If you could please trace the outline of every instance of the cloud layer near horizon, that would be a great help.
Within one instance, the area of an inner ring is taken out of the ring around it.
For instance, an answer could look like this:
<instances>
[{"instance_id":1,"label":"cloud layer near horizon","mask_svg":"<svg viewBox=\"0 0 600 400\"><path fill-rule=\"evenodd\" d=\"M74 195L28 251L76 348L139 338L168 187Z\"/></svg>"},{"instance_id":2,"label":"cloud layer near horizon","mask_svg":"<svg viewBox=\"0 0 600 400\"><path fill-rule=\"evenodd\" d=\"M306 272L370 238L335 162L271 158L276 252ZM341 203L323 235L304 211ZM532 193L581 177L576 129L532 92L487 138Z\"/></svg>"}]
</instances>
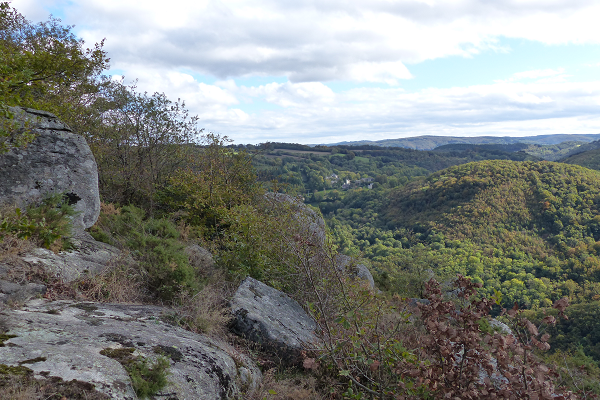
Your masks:
<instances>
[{"instance_id":1,"label":"cloud layer near horizon","mask_svg":"<svg viewBox=\"0 0 600 400\"><path fill-rule=\"evenodd\" d=\"M76 32L90 44L105 38L113 69L121 72L128 78L139 78L138 87L143 90L164 92L171 97L184 99L192 112L199 115L205 128L229 135L239 142L255 142L271 140L311 143L359 139L376 139L427 134L477 135L488 134L513 135L561 133L597 133L599 129L600 81L582 83L570 81L569 71L549 68L522 71L492 82L461 87L424 87L410 91L402 88L402 82L413 77L412 68L422 62L454 56L473 58L490 51L511 51L503 46L503 38L517 38L553 45L600 44L600 36L596 33L600 4L592 0L428 0L391 1L387 0L239 0L159 1L107 0L14 0L13 5L31 19L45 19L40 7L62 11L66 23L78 25ZM270 82L262 84L239 83L257 77ZM332 90L331 82L346 82L344 89Z\"/></svg>"}]
</instances>

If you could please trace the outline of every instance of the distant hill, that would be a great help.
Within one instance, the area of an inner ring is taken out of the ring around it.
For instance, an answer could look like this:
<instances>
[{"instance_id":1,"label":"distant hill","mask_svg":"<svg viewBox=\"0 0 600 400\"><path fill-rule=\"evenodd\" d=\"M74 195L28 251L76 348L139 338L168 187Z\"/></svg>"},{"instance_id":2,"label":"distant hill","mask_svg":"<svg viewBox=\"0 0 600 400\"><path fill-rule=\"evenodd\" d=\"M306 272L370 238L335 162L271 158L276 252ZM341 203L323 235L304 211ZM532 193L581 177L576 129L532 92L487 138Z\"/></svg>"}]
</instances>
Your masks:
<instances>
[{"instance_id":1,"label":"distant hill","mask_svg":"<svg viewBox=\"0 0 600 400\"><path fill-rule=\"evenodd\" d=\"M557 161L571 154L586 150L579 149L588 147L593 143L600 143L596 142L587 143L580 141L566 141L558 144L544 145L529 143L524 143L520 142L511 144L448 144L437 147L432 151L439 152L499 152L510 153L521 152L549 161Z\"/></svg>"},{"instance_id":2,"label":"distant hill","mask_svg":"<svg viewBox=\"0 0 600 400\"><path fill-rule=\"evenodd\" d=\"M504 246L510 240L502 241L503 234L509 232L527 236L531 239L545 243L542 247L554 247L554 243L547 241L550 236L563 235L562 241L572 235L579 240L583 237L593 238L594 242L600 239L600 208L597 200L600 196L600 173L576 166L561 163L545 162L480 161L452 167L436 172L424 180L415 182L390 193L386 214L387 219L397 225L421 231L432 229L454 239L469 239L478 242Z\"/></svg>"},{"instance_id":3,"label":"distant hill","mask_svg":"<svg viewBox=\"0 0 600 400\"><path fill-rule=\"evenodd\" d=\"M565 155L565 159L571 156L582 153L600 148L600 140L595 141L583 144L582 145L575 148L570 151Z\"/></svg>"},{"instance_id":4,"label":"distant hill","mask_svg":"<svg viewBox=\"0 0 600 400\"><path fill-rule=\"evenodd\" d=\"M559 134L555 135L544 135L520 137L499 137L491 136L469 137L437 136L422 136L374 141L353 141L330 144L327 146L344 145L372 145L390 147L402 147L420 150L431 150L437 147L450 144L509 144L522 143L544 145L553 145L565 142L583 142L588 143L593 141L600 140L600 134Z\"/></svg>"},{"instance_id":5,"label":"distant hill","mask_svg":"<svg viewBox=\"0 0 600 400\"><path fill-rule=\"evenodd\" d=\"M561 162L578 165L588 168L596 170L600 170L600 145L599 147L589 150L573 154L561 160ZM594 142L592 143L600 144L600 142Z\"/></svg>"}]
</instances>

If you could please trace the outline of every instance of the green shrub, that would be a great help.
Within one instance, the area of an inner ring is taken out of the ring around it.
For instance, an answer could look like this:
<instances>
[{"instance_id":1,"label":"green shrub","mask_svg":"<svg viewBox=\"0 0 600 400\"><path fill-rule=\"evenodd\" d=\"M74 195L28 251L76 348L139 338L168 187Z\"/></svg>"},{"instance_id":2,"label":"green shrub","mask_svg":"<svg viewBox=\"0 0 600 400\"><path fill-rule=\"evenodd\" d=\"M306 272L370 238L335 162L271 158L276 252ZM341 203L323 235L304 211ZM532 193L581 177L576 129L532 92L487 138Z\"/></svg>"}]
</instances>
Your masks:
<instances>
[{"instance_id":1,"label":"green shrub","mask_svg":"<svg viewBox=\"0 0 600 400\"><path fill-rule=\"evenodd\" d=\"M46 197L38 204L31 204L26 208L24 212L19 208L0 214L0 241L7 234L12 234L21 239L29 239L38 245L57 251L70 248L70 244L68 239L72 232L72 218L79 213L68 202L64 194L53 194Z\"/></svg>"},{"instance_id":2,"label":"green shrub","mask_svg":"<svg viewBox=\"0 0 600 400\"><path fill-rule=\"evenodd\" d=\"M148 398L154 395L164 388L168 383L167 377L170 364L168 359L162 356L159 356L154 363L150 364L147 359L141 358L127 366L126 369L131 379L135 391L139 398Z\"/></svg>"},{"instance_id":3,"label":"green shrub","mask_svg":"<svg viewBox=\"0 0 600 400\"><path fill-rule=\"evenodd\" d=\"M152 363L143 357L134 355L135 348L126 347L117 349L109 348L103 349L100 354L114 359L122 364L130 377L134 389L138 397L142 399L151 397L156 394L165 387L168 383L167 377L169 373L170 363L166 357L160 356Z\"/></svg>"},{"instance_id":4,"label":"green shrub","mask_svg":"<svg viewBox=\"0 0 600 400\"><path fill-rule=\"evenodd\" d=\"M583 347L579 346L573 350L565 352L558 350L544 358L544 363L548 365L552 365L557 374L556 381L557 385L565 387L574 392L579 392L580 395L586 394L591 397L590 394L600 395L600 368L597 361L585 354Z\"/></svg>"},{"instance_id":5,"label":"green shrub","mask_svg":"<svg viewBox=\"0 0 600 400\"><path fill-rule=\"evenodd\" d=\"M110 214L102 213L96 225L91 229L91 233L94 238L128 250L143 269L149 290L161 300L172 301L180 292L199 289L199 282L184 250L184 244L179 240L180 234L173 222L165 218L161 219L147 218L143 210L134 206L124 206L118 211Z\"/></svg>"}]
</instances>

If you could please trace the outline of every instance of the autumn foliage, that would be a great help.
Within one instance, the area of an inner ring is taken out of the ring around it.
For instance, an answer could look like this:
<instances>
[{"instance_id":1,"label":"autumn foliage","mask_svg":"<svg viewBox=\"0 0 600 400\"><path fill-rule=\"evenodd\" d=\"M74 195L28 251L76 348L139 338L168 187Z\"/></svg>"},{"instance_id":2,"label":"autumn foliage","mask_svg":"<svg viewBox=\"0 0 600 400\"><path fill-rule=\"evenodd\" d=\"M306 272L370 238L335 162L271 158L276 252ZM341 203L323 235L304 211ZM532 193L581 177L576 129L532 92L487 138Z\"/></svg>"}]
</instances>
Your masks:
<instances>
[{"instance_id":1,"label":"autumn foliage","mask_svg":"<svg viewBox=\"0 0 600 400\"><path fill-rule=\"evenodd\" d=\"M555 385L556 373L541 361L537 354L550 348L546 328L556 322L554 316L548 316L537 326L523 316L517 305L508 310L503 309L500 317L508 323L501 329L482 329L482 321L490 319L490 312L499 299L478 298L476 290L481 285L459 275L450 299L442 291L439 284L433 279L426 283L426 301L414 302L406 308L396 307L396 324L389 325L391 308L384 309L381 299L363 297L363 302L350 301L358 307L335 320L340 327L321 322L328 339L320 358L328 362L348 384L339 393L343 398L418 399L578 399L578 395ZM568 300L564 298L553 304L560 317L565 317L563 312L568 305ZM307 359L304 367L313 370L318 368L315 360Z\"/></svg>"}]
</instances>

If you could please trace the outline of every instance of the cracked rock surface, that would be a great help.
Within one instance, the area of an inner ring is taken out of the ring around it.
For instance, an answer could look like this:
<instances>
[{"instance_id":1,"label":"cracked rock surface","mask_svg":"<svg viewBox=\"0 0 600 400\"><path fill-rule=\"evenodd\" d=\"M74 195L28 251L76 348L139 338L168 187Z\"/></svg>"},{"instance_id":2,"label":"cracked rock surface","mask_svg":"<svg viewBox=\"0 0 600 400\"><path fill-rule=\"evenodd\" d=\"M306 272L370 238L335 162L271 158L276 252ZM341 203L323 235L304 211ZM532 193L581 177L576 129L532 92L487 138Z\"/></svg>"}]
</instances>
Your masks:
<instances>
[{"instance_id":1,"label":"cracked rock surface","mask_svg":"<svg viewBox=\"0 0 600 400\"><path fill-rule=\"evenodd\" d=\"M25 148L11 150L0 157L0 198L2 202L11 206L23 207L32 202L39 202L47 193L66 193L69 202L80 214L74 217L73 224L75 232L91 227L98 218L100 211L100 201L98 187L98 175L95 159L84 138L71 132L70 128L57 119L53 114L43 111L26 108L11 107L10 111L14 114L15 120L24 122L36 135L36 139Z\"/></svg>"},{"instance_id":2,"label":"cracked rock surface","mask_svg":"<svg viewBox=\"0 0 600 400\"><path fill-rule=\"evenodd\" d=\"M32 298L43 295L46 291L46 286L40 282L24 282L24 271L32 271L41 270L50 276L66 282L71 282L75 280L99 274L116 265L135 263L132 258L117 248L108 244L96 241L86 232L81 232L70 240L76 249L57 253L43 248L35 248L20 256L9 257L0 263L0 303L22 303Z\"/></svg>"},{"instance_id":3,"label":"cracked rock surface","mask_svg":"<svg viewBox=\"0 0 600 400\"><path fill-rule=\"evenodd\" d=\"M0 363L12 366L25 365L34 371L36 378L59 377L66 381L76 380L93 384L97 390L113 399L137 399L129 377L125 369L115 360L100 354L103 349L135 348L134 354L153 360L160 354L167 355L170 360L169 385L156 397L174 400L207 400L242 399L258 386L261 376L260 372L250 360L225 343L169 325L162 320L170 313L168 308L144 305L126 305L64 301L49 302L41 299L28 302L22 309L5 311L0 314L2 325L7 334L15 337L5 340L0 350Z\"/></svg>"}]
</instances>

